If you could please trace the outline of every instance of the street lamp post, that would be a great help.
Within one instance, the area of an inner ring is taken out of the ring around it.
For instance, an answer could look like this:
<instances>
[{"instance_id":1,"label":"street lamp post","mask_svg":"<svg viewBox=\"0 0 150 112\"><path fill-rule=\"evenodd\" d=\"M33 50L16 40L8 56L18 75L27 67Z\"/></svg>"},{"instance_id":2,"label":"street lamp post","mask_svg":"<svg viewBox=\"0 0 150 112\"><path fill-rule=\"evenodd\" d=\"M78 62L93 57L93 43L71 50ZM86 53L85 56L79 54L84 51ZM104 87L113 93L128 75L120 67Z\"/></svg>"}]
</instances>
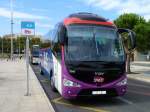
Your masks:
<instances>
[{"instance_id":1,"label":"street lamp post","mask_svg":"<svg viewBox=\"0 0 150 112\"><path fill-rule=\"evenodd\" d=\"M10 4L11 12L11 61L13 58L13 23L14 25L13 20L13 0L10 0Z\"/></svg>"}]
</instances>

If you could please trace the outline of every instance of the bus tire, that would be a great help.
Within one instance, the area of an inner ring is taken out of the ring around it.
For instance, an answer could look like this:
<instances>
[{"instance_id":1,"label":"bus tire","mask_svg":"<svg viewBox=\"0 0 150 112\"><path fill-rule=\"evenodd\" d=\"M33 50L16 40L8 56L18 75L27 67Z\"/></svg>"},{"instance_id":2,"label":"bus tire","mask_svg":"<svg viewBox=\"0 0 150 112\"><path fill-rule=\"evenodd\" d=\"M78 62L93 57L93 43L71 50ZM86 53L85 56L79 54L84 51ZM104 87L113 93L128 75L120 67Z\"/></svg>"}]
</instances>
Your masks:
<instances>
[{"instance_id":1,"label":"bus tire","mask_svg":"<svg viewBox=\"0 0 150 112\"><path fill-rule=\"evenodd\" d=\"M55 82L54 77L52 73L53 72L49 72L51 73L50 80L50 84L52 91L57 92L55 85Z\"/></svg>"}]
</instances>

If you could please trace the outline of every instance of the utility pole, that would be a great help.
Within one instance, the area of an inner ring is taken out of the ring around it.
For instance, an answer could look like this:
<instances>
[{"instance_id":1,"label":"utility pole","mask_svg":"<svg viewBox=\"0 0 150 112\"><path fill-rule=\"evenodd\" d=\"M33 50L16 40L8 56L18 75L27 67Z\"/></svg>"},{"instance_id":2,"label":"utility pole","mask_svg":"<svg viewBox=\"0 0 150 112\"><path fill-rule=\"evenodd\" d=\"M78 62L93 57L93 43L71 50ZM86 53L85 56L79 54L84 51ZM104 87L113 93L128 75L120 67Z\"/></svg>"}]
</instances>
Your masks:
<instances>
[{"instance_id":1,"label":"utility pole","mask_svg":"<svg viewBox=\"0 0 150 112\"><path fill-rule=\"evenodd\" d=\"M26 60L27 74L27 91L26 95L29 96L30 96L29 89L29 37L27 35L26 42Z\"/></svg>"},{"instance_id":2,"label":"utility pole","mask_svg":"<svg viewBox=\"0 0 150 112\"><path fill-rule=\"evenodd\" d=\"M10 0L10 4L11 12L11 60L13 60L13 23L14 25L13 18L13 0Z\"/></svg>"}]
</instances>

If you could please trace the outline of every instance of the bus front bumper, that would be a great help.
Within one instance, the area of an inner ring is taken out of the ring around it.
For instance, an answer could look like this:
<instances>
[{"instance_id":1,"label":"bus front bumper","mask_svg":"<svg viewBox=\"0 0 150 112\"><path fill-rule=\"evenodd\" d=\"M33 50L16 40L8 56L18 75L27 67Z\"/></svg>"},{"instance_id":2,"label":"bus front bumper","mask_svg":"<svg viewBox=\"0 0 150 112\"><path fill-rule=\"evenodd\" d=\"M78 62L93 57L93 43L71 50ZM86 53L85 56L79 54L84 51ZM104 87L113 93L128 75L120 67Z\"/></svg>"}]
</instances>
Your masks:
<instances>
[{"instance_id":1,"label":"bus front bumper","mask_svg":"<svg viewBox=\"0 0 150 112\"><path fill-rule=\"evenodd\" d=\"M39 58L33 57L32 60L33 65L34 64L38 64L39 62Z\"/></svg>"},{"instance_id":2,"label":"bus front bumper","mask_svg":"<svg viewBox=\"0 0 150 112\"><path fill-rule=\"evenodd\" d=\"M128 84L123 84L123 85L119 83L126 79L126 77L123 77L111 83L105 85L99 86L95 86L83 84L79 84L82 86L78 87L68 87L63 85L63 89L62 87L63 91L62 96L66 99L74 99L78 97L96 96L110 96L108 97L120 96L124 95L126 93L127 85Z\"/></svg>"}]
</instances>

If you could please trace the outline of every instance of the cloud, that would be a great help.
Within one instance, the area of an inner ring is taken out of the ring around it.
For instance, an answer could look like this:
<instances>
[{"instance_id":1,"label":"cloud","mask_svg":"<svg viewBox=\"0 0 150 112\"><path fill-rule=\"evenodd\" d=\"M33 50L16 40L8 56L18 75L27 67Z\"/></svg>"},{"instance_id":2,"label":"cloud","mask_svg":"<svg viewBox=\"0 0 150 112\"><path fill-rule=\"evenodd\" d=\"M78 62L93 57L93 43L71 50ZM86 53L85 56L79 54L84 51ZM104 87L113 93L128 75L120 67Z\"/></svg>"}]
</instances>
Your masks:
<instances>
[{"instance_id":1,"label":"cloud","mask_svg":"<svg viewBox=\"0 0 150 112\"><path fill-rule=\"evenodd\" d=\"M91 6L93 6L104 9L105 10L109 10L113 8L114 8L120 4L120 0L88 0L84 2ZM112 3L112 1L113 1L113 2Z\"/></svg>"},{"instance_id":2,"label":"cloud","mask_svg":"<svg viewBox=\"0 0 150 112\"><path fill-rule=\"evenodd\" d=\"M150 14L148 15L144 15L144 17L147 21L150 20Z\"/></svg>"},{"instance_id":3,"label":"cloud","mask_svg":"<svg viewBox=\"0 0 150 112\"><path fill-rule=\"evenodd\" d=\"M49 19L49 18L45 16L35 15L27 13L16 11L14 11L14 18L19 19ZM5 8L0 8L0 15L1 17L10 18L10 10L9 10Z\"/></svg>"},{"instance_id":4,"label":"cloud","mask_svg":"<svg viewBox=\"0 0 150 112\"><path fill-rule=\"evenodd\" d=\"M48 12L48 9L41 9L37 8L33 8L30 10L37 12Z\"/></svg>"},{"instance_id":5,"label":"cloud","mask_svg":"<svg viewBox=\"0 0 150 112\"><path fill-rule=\"evenodd\" d=\"M149 18L150 12L150 0L84 0L84 4L85 3L90 6L96 7L96 8L108 11L112 11L112 10L117 12L117 14L128 13L136 13L144 16L145 17L147 18L145 19Z\"/></svg>"},{"instance_id":6,"label":"cloud","mask_svg":"<svg viewBox=\"0 0 150 112\"><path fill-rule=\"evenodd\" d=\"M52 24L48 24L36 23L36 26L44 28L47 28L52 29L54 26Z\"/></svg>"}]
</instances>

